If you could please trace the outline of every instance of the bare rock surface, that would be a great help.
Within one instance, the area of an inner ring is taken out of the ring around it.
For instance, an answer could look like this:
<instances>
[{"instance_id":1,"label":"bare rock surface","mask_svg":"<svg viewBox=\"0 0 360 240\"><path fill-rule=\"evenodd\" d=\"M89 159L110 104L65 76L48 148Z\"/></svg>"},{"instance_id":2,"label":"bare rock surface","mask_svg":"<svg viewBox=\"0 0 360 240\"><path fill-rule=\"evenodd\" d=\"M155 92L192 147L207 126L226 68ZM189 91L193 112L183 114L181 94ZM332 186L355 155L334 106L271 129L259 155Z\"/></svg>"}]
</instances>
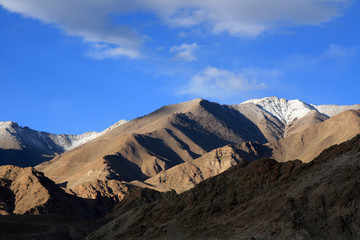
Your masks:
<instances>
[{"instance_id":1,"label":"bare rock surface","mask_svg":"<svg viewBox=\"0 0 360 240\"><path fill-rule=\"evenodd\" d=\"M98 199L94 200L81 198L67 193L44 175L43 173L37 171L31 167L23 168L11 165L0 166L0 215L7 215L17 214L22 215L44 215L55 214L64 216L83 217L94 219L105 215L113 205L109 204L103 204L102 199ZM95 204L101 202L102 204Z\"/></svg>"},{"instance_id":2,"label":"bare rock surface","mask_svg":"<svg viewBox=\"0 0 360 240\"><path fill-rule=\"evenodd\" d=\"M312 161L306 164L299 161L293 161L282 163L269 158L251 162L242 162L217 176L207 179L190 190L178 195L162 200L136 207L120 213L116 218L87 237L87 239L360 239L360 213L359 209L360 189L360 134L350 141L328 148Z\"/></svg>"}]
</instances>

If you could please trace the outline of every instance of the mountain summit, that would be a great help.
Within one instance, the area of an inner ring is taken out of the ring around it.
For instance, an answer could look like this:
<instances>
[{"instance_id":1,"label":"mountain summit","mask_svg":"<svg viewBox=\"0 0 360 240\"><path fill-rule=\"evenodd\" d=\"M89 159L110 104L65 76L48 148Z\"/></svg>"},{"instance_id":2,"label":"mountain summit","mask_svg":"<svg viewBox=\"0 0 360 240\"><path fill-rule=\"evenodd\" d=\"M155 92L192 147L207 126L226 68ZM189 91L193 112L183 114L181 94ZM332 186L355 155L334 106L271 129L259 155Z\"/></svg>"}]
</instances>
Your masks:
<instances>
[{"instance_id":1,"label":"mountain summit","mask_svg":"<svg viewBox=\"0 0 360 240\"><path fill-rule=\"evenodd\" d=\"M300 119L307 115L310 111L315 110L324 115L328 117L331 117L344 111L349 110L355 110L360 109L360 104L352 105L341 105L343 106L335 105L318 105L308 104L302 101L297 99L293 100L289 100L273 96L260 99L251 99L246 101L241 104L251 103L256 105L262 109L268 112L277 118L284 123L289 124L296 119Z\"/></svg>"}]
</instances>

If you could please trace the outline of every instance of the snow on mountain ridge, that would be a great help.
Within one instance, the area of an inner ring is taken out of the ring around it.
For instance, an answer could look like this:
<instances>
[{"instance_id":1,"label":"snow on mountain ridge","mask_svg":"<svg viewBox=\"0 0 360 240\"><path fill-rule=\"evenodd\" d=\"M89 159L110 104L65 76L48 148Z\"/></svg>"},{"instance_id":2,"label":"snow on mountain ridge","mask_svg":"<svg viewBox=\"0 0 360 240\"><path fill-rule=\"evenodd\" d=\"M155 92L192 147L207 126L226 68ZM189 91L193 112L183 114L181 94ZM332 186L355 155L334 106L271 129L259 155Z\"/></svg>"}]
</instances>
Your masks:
<instances>
[{"instance_id":1,"label":"snow on mountain ridge","mask_svg":"<svg viewBox=\"0 0 360 240\"><path fill-rule=\"evenodd\" d=\"M268 97L260 99L253 99L246 101L240 104L252 103L256 105L262 109L268 112L277 118L284 123L288 124L295 120L295 119L299 119L303 117L307 114L314 109L311 105L305 103L299 100L288 100L283 98L279 98L272 96L273 97Z\"/></svg>"},{"instance_id":2,"label":"snow on mountain ridge","mask_svg":"<svg viewBox=\"0 0 360 240\"><path fill-rule=\"evenodd\" d=\"M41 132L31 129L27 127L23 127L19 126L16 122L6 121L0 121L0 138L7 139L13 142L12 145L15 145L15 141L19 142L23 146L31 147L35 149L42 150L48 152L49 154L54 153L59 153L70 150L94 139L123 124L127 122L126 120L121 120L110 127L99 133L97 132L87 132L79 135L65 134L53 134L46 132Z\"/></svg>"},{"instance_id":3,"label":"snow on mountain ridge","mask_svg":"<svg viewBox=\"0 0 360 240\"><path fill-rule=\"evenodd\" d=\"M360 104L357 104L353 105L311 105L314 107L321 113L329 117L335 116L336 115L342 112L349 110L356 110L360 109Z\"/></svg>"},{"instance_id":4,"label":"snow on mountain ridge","mask_svg":"<svg viewBox=\"0 0 360 240\"><path fill-rule=\"evenodd\" d=\"M344 111L349 110L356 110L360 109L360 104L352 105L318 105L308 104L297 99L295 100L289 100L282 98L273 97L267 97L260 99L251 99L246 101L240 104L247 104L251 103L256 105L261 109L266 111L274 116L284 123L289 124L296 119L299 119L303 117L308 114L311 110L315 110L324 115L331 117Z\"/></svg>"}]
</instances>

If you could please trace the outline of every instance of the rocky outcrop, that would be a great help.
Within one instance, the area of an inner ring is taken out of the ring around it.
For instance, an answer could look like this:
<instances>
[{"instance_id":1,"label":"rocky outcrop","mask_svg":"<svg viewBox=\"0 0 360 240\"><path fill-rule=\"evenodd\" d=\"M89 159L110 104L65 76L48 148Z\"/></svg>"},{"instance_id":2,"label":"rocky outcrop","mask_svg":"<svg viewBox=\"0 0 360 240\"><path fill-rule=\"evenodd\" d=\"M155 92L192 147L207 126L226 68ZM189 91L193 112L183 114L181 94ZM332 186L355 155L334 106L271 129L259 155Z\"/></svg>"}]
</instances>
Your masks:
<instances>
[{"instance_id":1,"label":"rocky outcrop","mask_svg":"<svg viewBox=\"0 0 360 240\"><path fill-rule=\"evenodd\" d=\"M178 193L180 193L190 189L204 180L219 174L242 161L251 161L259 159L263 157L269 157L272 153L271 149L261 144L249 142L243 142L242 144L236 145L229 145L214 150L206 154L201 157L190 162L186 162L164 171L145 181L145 183L155 188L154 189L161 191L167 191L174 190Z\"/></svg>"},{"instance_id":2,"label":"rocky outcrop","mask_svg":"<svg viewBox=\"0 0 360 240\"><path fill-rule=\"evenodd\" d=\"M44 215L55 214L63 216L84 217L93 219L103 216L114 205L96 205L94 200L80 198L67 193L44 175L43 173L36 171L33 167L23 168L10 165L0 166L0 211L1 215L10 215L14 214L25 215Z\"/></svg>"}]
</instances>

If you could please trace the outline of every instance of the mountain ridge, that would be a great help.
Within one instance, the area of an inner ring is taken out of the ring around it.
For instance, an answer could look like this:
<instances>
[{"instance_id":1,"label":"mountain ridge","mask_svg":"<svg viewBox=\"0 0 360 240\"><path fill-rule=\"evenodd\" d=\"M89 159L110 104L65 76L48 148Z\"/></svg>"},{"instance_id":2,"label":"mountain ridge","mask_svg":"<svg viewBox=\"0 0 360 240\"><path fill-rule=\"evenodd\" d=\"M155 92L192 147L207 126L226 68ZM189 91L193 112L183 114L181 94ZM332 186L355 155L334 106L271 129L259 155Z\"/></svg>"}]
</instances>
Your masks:
<instances>
[{"instance_id":1,"label":"mountain ridge","mask_svg":"<svg viewBox=\"0 0 360 240\"><path fill-rule=\"evenodd\" d=\"M4 121L0 122L0 165L13 164L25 167L28 166L34 166L44 161L50 160L55 154L60 154L75 148L100 136L125 123L125 119L120 121L101 132L87 132L79 135L65 134L54 134L46 132L33 130L28 127L21 127L16 122L8 121ZM25 154L20 152L24 150ZM25 159L30 155L29 159Z\"/></svg>"},{"instance_id":2,"label":"mountain ridge","mask_svg":"<svg viewBox=\"0 0 360 240\"><path fill-rule=\"evenodd\" d=\"M307 114L312 110L315 110L324 115L328 117L331 117L340 113L347 110L356 110L360 109L360 104L348 105L336 105L332 104L326 105L319 105L309 104L297 99L293 100L288 100L284 98L280 98L273 96L260 99L250 99L240 104L252 103L259 106L279 119L283 121L288 124L295 120L303 117Z\"/></svg>"}]
</instances>

